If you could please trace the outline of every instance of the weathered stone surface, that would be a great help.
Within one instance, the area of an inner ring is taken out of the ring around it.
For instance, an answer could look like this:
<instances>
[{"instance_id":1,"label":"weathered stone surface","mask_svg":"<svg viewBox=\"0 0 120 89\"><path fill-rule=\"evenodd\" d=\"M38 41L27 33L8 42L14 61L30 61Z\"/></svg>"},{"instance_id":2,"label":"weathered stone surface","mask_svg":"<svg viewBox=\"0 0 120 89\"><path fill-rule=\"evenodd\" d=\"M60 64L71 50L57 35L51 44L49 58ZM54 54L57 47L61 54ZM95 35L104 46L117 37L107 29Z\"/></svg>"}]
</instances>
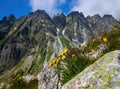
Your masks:
<instances>
[{"instance_id":1,"label":"weathered stone surface","mask_svg":"<svg viewBox=\"0 0 120 89\"><path fill-rule=\"evenodd\" d=\"M53 21L56 27L60 29L61 30L63 30L66 24L66 16L62 13L63 14L58 14L53 17Z\"/></svg>"},{"instance_id":2,"label":"weathered stone surface","mask_svg":"<svg viewBox=\"0 0 120 89\"><path fill-rule=\"evenodd\" d=\"M82 72L75 77L63 86L61 89L119 89L120 87L120 50L116 50L116 51L111 52L107 54L102 57L97 61L93 64L91 65Z\"/></svg>"},{"instance_id":3,"label":"weathered stone surface","mask_svg":"<svg viewBox=\"0 0 120 89\"><path fill-rule=\"evenodd\" d=\"M0 40L2 40L9 32L16 20L16 19L12 14L7 17L5 16L0 22Z\"/></svg>"},{"instance_id":4,"label":"weathered stone surface","mask_svg":"<svg viewBox=\"0 0 120 89\"><path fill-rule=\"evenodd\" d=\"M38 84L38 89L59 89L59 82L60 84L58 74L53 70L55 69L51 69L51 68L47 66L39 73L38 78L39 83Z\"/></svg>"},{"instance_id":5,"label":"weathered stone surface","mask_svg":"<svg viewBox=\"0 0 120 89\"><path fill-rule=\"evenodd\" d=\"M11 30L9 27L10 32L9 32L5 38L1 41L0 42L0 74L1 74L5 71L10 69L16 65L23 57L28 55L33 47L39 46L40 49L46 47L47 43L50 39L50 41L54 38L51 36L56 36L56 30L52 21L52 20L47 13L43 10L37 10L36 12L30 13L29 15L19 18L21 19L16 20L16 21L15 25L13 22ZM2 20L5 22L5 21L11 23L8 21L14 17L12 16L8 17L10 18L6 17ZM0 31L3 30L5 29L0 29ZM49 36L47 34L48 32Z\"/></svg>"},{"instance_id":6,"label":"weathered stone surface","mask_svg":"<svg viewBox=\"0 0 120 89\"><path fill-rule=\"evenodd\" d=\"M65 35L72 41L76 42L85 43L92 39L93 35L92 37L92 32L90 27L88 26L88 22L86 18L84 17L83 13L80 13L76 11L72 12L71 13L67 15L66 20L66 25L63 31L65 31Z\"/></svg>"},{"instance_id":7,"label":"weathered stone surface","mask_svg":"<svg viewBox=\"0 0 120 89\"><path fill-rule=\"evenodd\" d=\"M111 15L105 15L102 17L97 14L91 17L89 16L88 15L87 19L89 23L89 26L92 30L94 36L98 36L100 34L104 33L105 31L109 31L110 30L116 25L118 25L118 21Z\"/></svg>"},{"instance_id":8,"label":"weathered stone surface","mask_svg":"<svg viewBox=\"0 0 120 89\"><path fill-rule=\"evenodd\" d=\"M29 83L34 80L38 80L36 76L30 75L25 75L27 76L23 76L23 79L27 82L25 83Z\"/></svg>"}]
</instances>

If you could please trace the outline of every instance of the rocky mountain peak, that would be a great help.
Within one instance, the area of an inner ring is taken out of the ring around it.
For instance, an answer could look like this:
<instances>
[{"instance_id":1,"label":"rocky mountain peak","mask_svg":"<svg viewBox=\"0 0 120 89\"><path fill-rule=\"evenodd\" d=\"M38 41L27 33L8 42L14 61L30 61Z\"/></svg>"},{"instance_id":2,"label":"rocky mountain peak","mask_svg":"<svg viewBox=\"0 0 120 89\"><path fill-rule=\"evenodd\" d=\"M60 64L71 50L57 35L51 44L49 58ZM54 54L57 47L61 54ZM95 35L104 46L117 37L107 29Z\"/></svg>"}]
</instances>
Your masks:
<instances>
[{"instance_id":1,"label":"rocky mountain peak","mask_svg":"<svg viewBox=\"0 0 120 89\"><path fill-rule=\"evenodd\" d=\"M85 18L82 12L79 13L78 11L75 11L71 12L71 13L67 15L67 19L65 19L69 21L70 20L77 21L75 20Z\"/></svg>"},{"instance_id":2,"label":"rocky mountain peak","mask_svg":"<svg viewBox=\"0 0 120 89\"><path fill-rule=\"evenodd\" d=\"M104 32L109 30L116 25L118 25L118 21L111 15L105 15L102 17L97 14L96 15L89 17L91 16L87 17L87 19L89 23L89 25L92 30L94 36L96 36L103 33ZM104 23L104 24L103 25L103 23Z\"/></svg>"},{"instance_id":3,"label":"rocky mountain peak","mask_svg":"<svg viewBox=\"0 0 120 89\"><path fill-rule=\"evenodd\" d=\"M78 11L73 11L67 15L68 17L71 16L73 17L78 15L83 16L84 16L82 12L79 13Z\"/></svg>"},{"instance_id":4,"label":"rocky mountain peak","mask_svg":"<svg viewBox=\"0 0 120 89\"><path fill-rule=\"evenodd\" d=\"M114 24L114 25L119 22L111 15L105 15L102 17L102 21L103 20L108 24Z\"/></svg>"},{"instance_id":5,"label":"rocky mountain peak","mask_svg":"<svg viewBox=\"0 0 120 89\"><path fill-rule=\"evenodd\" d=\"M67 15L66 20L66 25L64 31L65 29L65 36L66 34L68 38L76 43L80 43L78 42L82 43L87 42L89 38L90 40L92 35L91 30L88 25L88 22L82 13L83 12L79 13L78 11L74 11L72 12L71 13Z\"/></svg>"},{"instance_id":6,"label":"rocky mountain peak","mask_svg":"<svg viewBox=\"0 0 120 89\"><path fill-rule=\"evenodd\" d=\"M0 40L2 40L5 36L6 35L9 33L10 29L13 25L15 23L16 19L14 16L15 15L10 14L12 15L6 16L8 17L5 16L0 22Z\"/></svg>"},{"instance_id":7,"label":"rocky mountain peak","mask_svg":"<svg viewBox=\"0 0 120 89\"><path fill-rule=\"evenodd\" d=\"M10 14L10 15L6 17L7 16L3 17L2 21L5 22L5 21L8 22L12 20L12 21L17 19L15 17L13 14Z\"/></svg>"},{"instance_id":8,"label":"rocky mountain peak","mask_svg":"<svg viewBox=\"0 0 120 89\"><path fill-rule=\"evenodd\" d=\"M62 13L60 14L58 14L53 17L53 21L56 27L60 29L61 30L63 30L64 26L65 28L66 22L66 16Z\"/></svg>"},{"instance_id":9,"label":"rocky mountain peak","mask_svg":"<svg viewBox=\"0 0 120 89\"><path fill-rule=\"evenodd\" d=\"M106 14L102 17L105 18L115 18L111 15L108 15Z\"/></svg>"},{"instance_id":10,"label":"rocky mountain peak","mask_svg":"<svg viewBox=\"0 0 120 89\"><path fill-rule=\"evenodd\" d=\"M91 21L100 20L101 18L102 17L98 14L95 14L95 15L91 17L89 16L87 16L88 21L90 18Z\"/></svg>"},{"instance_id":11,"label":"rocky mountain peak","mask_svg":"<svg viewBox=\"0 0 120 89\"><path fill-rule=\"evenodd\" d=\"M44 11L46 10L38 10L36 11L31 13L28 15L35 17L43 19L50 19L50 16Z\"/></svg>"}]
</instances>

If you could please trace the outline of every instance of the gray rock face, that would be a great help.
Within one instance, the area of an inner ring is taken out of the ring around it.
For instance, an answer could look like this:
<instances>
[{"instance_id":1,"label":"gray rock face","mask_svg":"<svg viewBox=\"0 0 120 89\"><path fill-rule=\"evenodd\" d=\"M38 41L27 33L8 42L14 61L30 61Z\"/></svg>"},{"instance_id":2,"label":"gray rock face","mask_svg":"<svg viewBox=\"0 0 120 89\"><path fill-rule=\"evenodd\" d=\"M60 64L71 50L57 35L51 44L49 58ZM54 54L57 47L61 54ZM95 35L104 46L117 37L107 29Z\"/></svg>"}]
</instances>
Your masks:
<instances>
[{"instance_id":1,"label":"gray rock face","mask_svg":"<svg viewBox=\"0 0 120 89\"><path fill-rule=\"evenodd\" d=\"M53 21L56 27L60 29L62 31L64 28L66 24L66 16L62 13L63 14L58 14L53 17Z\"/></svg>"},{"instance_id":2,"label":"gray rock face","mask_svg":"<svg viewBox=\"0 0 120 89\"><path fill-rule=\"evenodd\" d=\"M87 68L82 72L75 77L63 86L62 89L109 89L107 88L112 89L119 89L120 87L120 50L116 50L116 51L111 52L107 54L102 57L97 61L93 64Z\"/></svg>"},{"instance_id":3,"label":"gray rock face","mask_svg":"<svg viewBox=\"0 0 120 89\"><path fill-rule=\"evenodd\" d=\"M66 18L66 25L64 29L65 31L65 35L72 41L78 41L82 43L87 42L90 40L91 40L92 36L92 31L90 27L87 25L89 24L87 20L86 19L83 14L75 11L76 12L72 12L69 14L68 15Z\"/></svg>"},{"instance_id":4,"label":"gray rock face","mask_svg":"<svg viewBox=\"0 0 120 89\"><path fill-rule=\"evenodd\" d=\"M102 17L97 14L91 17L89 16L88 15L87 19L89 23L89 25L92 30L94 36L97 36L101 34L106 31L110 30L111 29L116 25L118 25L118 21L111 15L105 15Z\"/></svg>"},{"instance_id":5,"label":"gray rock face","mask_svg":"<svg viewBox=\"0 0 120 89\"><path fill-rule=\"evenodd\" d=\"M12 15L11 15L7 17L5 17L3 18L1 22L0 20L0 40L2 40L5 36L6 35L9 33L10 29L13 25L15 22L16 18Z\"/></svg>"},{"instance_id":6,"label":"gray rock face","mask_svg":"<svg viewBox=\"0 0 120 89\"><path fill-rule=\"evenodd\" d=\"M45 48L48 42L49 41L53 41L54 38L51 36L56 36L56 30L54 25L52 21L45 11L39 10L37 12L31 13L27 16L21 18L17 20L15 24L13 26L9 33L6 37L6 38L1 41L0 48L0 74L6 70L10 69L16 64L20 61L21 58L28 55L32 48L37 46L42 49L43 48ZM46 34L48 33L49 35Z\"/></svg>"},{"instance_id":7,"label":"gray rock face","mask_svg":"<svg viewBox=\"0 0 120 89\"><path fill-rule=\"evenodd\" d=\"M59 82L60 84L58 74L52 69L51 68L47 66L46 68L45 68L39 73L38 78L39 83L38 86L39 84L38 89L59 89Z\"/></svg>"}]
</instances>

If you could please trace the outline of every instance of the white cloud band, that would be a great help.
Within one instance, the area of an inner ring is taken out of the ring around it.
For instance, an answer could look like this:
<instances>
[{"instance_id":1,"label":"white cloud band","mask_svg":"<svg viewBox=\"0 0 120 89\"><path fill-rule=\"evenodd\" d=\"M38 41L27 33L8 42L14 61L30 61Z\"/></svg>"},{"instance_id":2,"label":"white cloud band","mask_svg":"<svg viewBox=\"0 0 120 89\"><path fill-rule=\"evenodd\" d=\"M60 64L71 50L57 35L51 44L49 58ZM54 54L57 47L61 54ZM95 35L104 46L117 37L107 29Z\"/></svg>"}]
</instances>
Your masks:
<instances>
[{"instance_id":1,"label":"white cloud band","mask_svg":"<svg viewBox=\"0 0 120 89\"><path fill-rule=\"evenodd\" d=\"M30 0L30 6L32 7L32 11L36 11L38 9L44 10L51 16L52 16L57 13L62 11L59 9L59 6L65 3L65 0Z\"/></svg>"},{"instance_id":2,"label":"white cloud band","mask_svg":"<svg viewBox=\"0 0 120 89\"><path fill-rule=\"evenodd\" d=\"M75 11L73 10L77 11L75 10L82 12L87 16L88 15L100 14L102 16L105 14L110 14L117 18L117 19L120 18L120 1L118 0L76 0L76 3L73 4L73 6L72 10Z\"/></svg>"},{"instance_id":3,"label":"white cloud band","mask_svg":"<svg viewBox=\"0 0 120 89\"><path fill-rule=\"evenodd\" d=\"M62 8L61 10L60 6L64 4L66 5L68 5L64 3L71 3L72 8L71 11L75 11L73 10L83 12L86 16L89 15L100 14L102 16L105 14L110 14L114 16L115 18L120 19L120 1L118 0L72 0L72 2L68 0L30 0L30 6L32 7L32 11L34 11L38 9L45 10L50 16L54 16L52 15L62 12L64 12L65 7L64 9ZM69 10L68 12L70 12Z\"/></svg>"}]
</instances>

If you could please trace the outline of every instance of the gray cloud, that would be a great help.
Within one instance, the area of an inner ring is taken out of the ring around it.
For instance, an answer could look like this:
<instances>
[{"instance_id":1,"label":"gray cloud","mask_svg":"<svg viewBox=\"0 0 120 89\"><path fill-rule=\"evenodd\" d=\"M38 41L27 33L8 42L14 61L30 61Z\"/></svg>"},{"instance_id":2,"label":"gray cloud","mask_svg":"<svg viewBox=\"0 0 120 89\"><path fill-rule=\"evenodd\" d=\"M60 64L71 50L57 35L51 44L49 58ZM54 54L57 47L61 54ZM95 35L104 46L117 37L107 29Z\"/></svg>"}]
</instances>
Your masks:
<instances>
[{"instance_id":1,"label":"gray cloud","mask_svg":"<svg viewBox=\"0 0 120 89\"><path fill-rule=\"evenodd\" d=\"M65 0L30 0L30 6L32 7L32 11L35 11L39 9L44 10L51 16L52 16L57 13L61 12L61 9L60 11L59 6L65 3Z\"/></svg>"},{"instance_id":2,"label":"gray cloud","mask_svg":"<svg viewBox=\"0 0 120 89\"><path fill-rule=\"evenodd\" d=\"M114 16L115 18L120 19L120 1L118 0L75 0L77 1L73 0L72 5L73 6L72 11L78 11L83 12L86 16L89 15L100 14L102 16L105 14L110 14Z\"/></svg>"}]
</instances>

